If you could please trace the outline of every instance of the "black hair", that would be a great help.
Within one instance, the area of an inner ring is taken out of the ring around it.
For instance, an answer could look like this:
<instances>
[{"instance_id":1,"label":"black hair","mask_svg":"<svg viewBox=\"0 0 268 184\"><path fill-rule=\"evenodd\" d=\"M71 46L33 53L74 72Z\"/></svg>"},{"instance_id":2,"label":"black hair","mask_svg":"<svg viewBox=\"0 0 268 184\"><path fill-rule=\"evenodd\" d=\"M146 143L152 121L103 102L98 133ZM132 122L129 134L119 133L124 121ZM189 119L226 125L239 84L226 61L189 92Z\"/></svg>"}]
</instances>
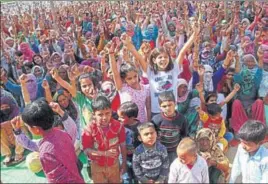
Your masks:
<instances>
[{"instance_id":1,"label":"black hair","mask_svg":"<svg viewBox=\"0 0 268 184\"><path fill-rule=\"evenodd\" d=\"M226 73L233 72L231 73L235 73L235 68L230 68L232 67L228 68Z\"/></svg>"},{"instance_id":2,"label":"black hair","mask_svg":"<svg viewBox=\"0 0 268 184\"><path fill-rule=\"evenodd\" d=\"M147 128L154 128L156 131L155 125L154 124L150 122L145 122L147 123L142 123L137 126L137 129L140 136L141 131Z\"/></svg>"},{"instance_id":3,"label":"black hair","mask_svg":"<svg viewBox=\"0 0 268 184\"><path fill-rule=\"evenodd\" d=\"M207 92L205 95L205 102L208 103L208 102L211 97L215 97L217 100L217 93L215 92Z\"/></svg>"},{"instance_id":4,"label":"black hair","mask_svg":"<svg viewBox=\"0 0 268 184\"><path fill-rule=\"evenodd\" d=\"M14 55L19 57L23 55L24 54L20 51L17 51L13 54L16 54Z\"/></svg>"},{"instance_id":5,"label":"black hair","mask_svg":"<svg viewBox=\"0 0 268 184\"><path fill-rule=\"evenodd\" d=\"M111 108L111 104L109 100L104 96L97 96L96 99L93 100L92 105L93 112L101 110L109 109Z\"/></svg>"},{"instance_id":6,"label":"black hair","mask_svg":"<svg viewBox=\"0 0 268 184\"><path fill-rule=\"evenodd\" d=\"M208 114L213 116L219 113L221 113L222 110L219 104L215 103L212 103L207 105L207 110Z\"/></svg>"},{"instance_id":7,"label":"black hair","mask_svg":"<svg viewBox=\"0 0 268 184\"><path fill-rule=\"evenodd\" d=\"M34 64L39 66L39 64L38 64L33 60L37 57L40 57L42 61L43 64L43 58L40 54L36 54L32 57L32 61Z\"/></svg>"},{"instance_id":8,"label":"black hair","mask_svg":"<svg viewBox=\"0 0 268 184\"><path fill-rule=\"evenodd\" d=\"M92 81L93 86L95 89L99 87L98 82L97 84L97 80L92 74L88 73L87 73L80 75L80 76L78 80L78 87L81 92L81 85L80 81L83 79L87 78Z\"/></svg>"},{"instance_id":9,"label":"black hair","mask_svg":"<svg viewBox=\"0 0 268 184\"><path fill-rule=\"evenodd\" d=\"M120 70L120 77L123 79L125 79L127 75L128 72L133 71L137 73L138 73L138 72L135 66L132 65L127 63L123 63L122 65L121 63Z\"/></svg>"},{"instance_id":10,"label":"black hair","mask_svg":"<svg viewBox=\"0 0 268 184\"><path fill-rule=\"evenodd\" d=\"M120 108L118 110L128 117L129 118L137 118L139 110L137 104L133 102L129 101L130 102L125 102L121 104Z\"/></svg>"},{"instance_id":11,"label":"black hair","mask_svg":"<svg viewBox=\"0 0 268 184\"><path fill-rule=\"evenodd\" d=\"M255 120L247 120L242 126L238 132L237 136L241 139L245 141L252 142L258 144L265 139L265 134L266 136L267 129L264 124L259 121Z\"/></svg>"},{"instance_id":12,"label":"black hair","mask_svg":"<svg viewBox=\"0 0 268 184\"><path fill-rule=\"evenodd\" d=\"M169 62L165 70L165 72L171 71L174 67L174 65L171 58L169 53L166 49L162 48L157 48L153 49L149 57L149 63L151 68L154 72L154 74L157 74L158 70L158 66L154 63L155 60L159 55L164 53L168 55L169 61Z\"/></svg>"},{"instance_id":13,"label":"black hair","mask_svg":"<svg viewBox=\"0 0 268 184\"><path fill-rule=\"evenodd\" d=\"M26 67L30 68L31 70L34 66L32 62L25 62L22 67L22 72L25 74L27 74L26 69Z\"/></svg>"},{"instance_id":14,"label":"black hair","mask_svg":"<svg viewBox=\"0 0 268 184\"><path fill-rule=\"evenodd\" d=\"M36 126L41 128L44 130L48 130L53 127L54 121L54 113L45 98L39 98L26 106L23 111L21 116L23 121L28 125L31 127Z\"/></svg>"},{"instance_id":15,"label":"black hair","mask_svg":"<svg viewBox=\"0 0 268 184\"><path fill-rule=\"evenodd\" d=\"M172 91L164 91L166 92L162 92L158 97L158 100L160 106L163 102L167 101L171 101L175 102L175 97Z\"/></svg>"}]
</instances>

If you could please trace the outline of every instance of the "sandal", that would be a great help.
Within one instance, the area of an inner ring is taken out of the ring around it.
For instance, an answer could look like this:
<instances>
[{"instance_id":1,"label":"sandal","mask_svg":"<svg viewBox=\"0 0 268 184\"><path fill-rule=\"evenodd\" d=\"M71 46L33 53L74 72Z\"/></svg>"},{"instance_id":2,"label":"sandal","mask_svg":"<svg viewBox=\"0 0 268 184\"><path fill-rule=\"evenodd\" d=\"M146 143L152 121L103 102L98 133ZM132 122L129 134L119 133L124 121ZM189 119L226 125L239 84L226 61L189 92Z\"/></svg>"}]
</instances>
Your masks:
<instances>
[{"instance_id":1,"label":"sandal","mask_svg":"<svg viewBox=\"0 0 268 184\"><path fill-rule=\"evenodd\" d=\"M13 159L12 159L11 155L7 155L3 161L3 164L7 166L8 166L12 163Z\"/></svg>"},{"instance_id":2,"label":"sandal","mask_svg":"<svg viewBox=\"0 0 268 184\"><path fill-rule=\"evenodd\" d=\"M12 164L16 164L22 162L24 159L25 161L25 159L24 155L20 154L16 154L15 157L14 162L13 160Z\"/></svg>"}]
</instances>

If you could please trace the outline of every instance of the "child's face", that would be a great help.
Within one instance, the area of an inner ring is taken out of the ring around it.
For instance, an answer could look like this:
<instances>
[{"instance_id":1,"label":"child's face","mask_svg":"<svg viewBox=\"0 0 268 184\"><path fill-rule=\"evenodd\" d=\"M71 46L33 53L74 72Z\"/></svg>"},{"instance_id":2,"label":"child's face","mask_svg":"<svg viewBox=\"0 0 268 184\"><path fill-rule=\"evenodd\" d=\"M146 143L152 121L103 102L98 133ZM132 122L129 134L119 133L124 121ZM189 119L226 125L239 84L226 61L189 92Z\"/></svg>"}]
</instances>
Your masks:
<instances>
[{"instance_id":1,"label":"child's face","mask_svg":"<svg viewBox=\"0 0 268 184\"><path fill-rule=\"evenodd\" d=\"M80 80L80 84L82 92L85 96L91 99L93 99L95 96L95 91L93 83L89 78L84 78Z\"/></svg>"},{"instance_id":2,"label":"child's face","mask_svg":"<svg viewBox=\"0 0 268 184\"><path fill-rule=\"evenodd\" d=\"M242 145L243 149L249 153L255 152L260 146L260 144L257 144L253 142L243 141L245 140L239 140L242 142L240 144Z\"/></svg>"},{"instance_id":3,"label":"child's face","mask_svg":"<svg viewBox=\"0 0 268 184\"><path fill-rule=\"evenodd\" d=\"M135 89L139 83L138 77L138 73L134 71L131 71L127 72L125 79L125 81L127 84L128 85L133 88Z\"/></svg>"},{"instance_id":4,"label":"child's face","mask_svg":"<svg viewBox=\"0 0 268 184\"><path fill-rule=\"evenodd\" d=\"M120 111L117 112L119 121L123 123L124 125L127 124L128 124L130 118L124 114Z\"/></svg>"},{"instance_id":5,"label":"child's face","mask_svg":"<svg viewBox=\"0 0 268 184\"><path fill-rule=\"evenodd\" d=\"M160 108L163 113L167 116L173 116L175 112L175 102L173 101L165 101L161 103Z\"/></svg>"},{"instance_id":6,"label":"child's face","mask_svg":"<svg viewBox=\"0 0 268 184\"><path fill-rule=\"evenodd\" d=\"M94 116L97 123L98 123L102 126L108 126L110 122L112 115L112 110L109 108L102 110L98 110L94 112Z\"/></svg>"},{"instance_id":7,"label":"child's face","mask_svg":"<svg viewBox=\"0 0 268 184\"><path fill-rule=\"evenodd\" d=\"M182 84L182 86L181 84L178 88L178 96L181 97L185 95L187 91L187 85Z\"/></svg>"},{"instance_id":8,"label":"child's face","mask_svg":"<svg viewBox=\"0 0 268 184\"><path fill-rule=\"evenodd\" d=\"M232 72L228 72L226 76L228 80L233 80L234 73Z\"/></svg>"},{"instance_id":9,"label":"child's face","mask_svg":"<svg viewBox=\"0 0 268 184\"><path fill-rule=\"evenodd\" d=\"M188 153L187 151L181 150L183 151L178 151L178 159L179 159L181 163L186 165L189 164L193 164L195 162L197 155L192 153Z\"/></svg>"},{"instance_id":10,"label":"child's face","mask_svg":"<svg viewBox=\"0 0 268 184\"><path fill-rule=\"evenodd\" d=\"M167 54L165 53L161 53L161 54L157 56L154 62L157 66L160 71L164 71L167 67L169 63L169 58Z\"/></svg>"},{"instance_id":11,"label":"child's face","mask_svg":"<svg viewBox=\"0 0 268 184\"><path fill-rule=\"evenodd\" d=\"M148 128L144 128L146 129L141 130L139 137L145 146L151 147L152 146L155 144L157 136L156 131L154 128L150 127Z\"/></svg>"},{"instance_id":12,"label":"child's face","mask_svg":"<svg viewBox=\"0 0 268 184\"><path fill-rule=\"evenodd\" d=\"M217 103L217 98L213 96L211 97L210 97L207 103L208 104Z\"/></svg>"}]
</instances>

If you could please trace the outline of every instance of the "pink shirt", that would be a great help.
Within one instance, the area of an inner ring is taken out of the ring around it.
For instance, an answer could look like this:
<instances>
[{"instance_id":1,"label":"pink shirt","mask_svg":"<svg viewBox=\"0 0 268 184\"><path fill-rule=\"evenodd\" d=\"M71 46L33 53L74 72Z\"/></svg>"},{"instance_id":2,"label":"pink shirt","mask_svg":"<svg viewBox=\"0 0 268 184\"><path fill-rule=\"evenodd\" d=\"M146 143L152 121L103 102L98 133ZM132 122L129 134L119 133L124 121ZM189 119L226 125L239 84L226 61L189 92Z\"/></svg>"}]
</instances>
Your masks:
<instances>
[{"instance_id":1,"label":"pink shirt","mask_svg":"<svg viewBox=\"0 0 268 184\"><path fill-rule=\"evenodd\" d=\"M49 131L39 143L40 159L44 172L47 178L49 183L84 183L84 181L81 177L78 170L77 163L78 159L75 153L75 149L71 138L69 134L63 131L56 128L54 128Z\"/></svg>"},{"instance_id":2,"label":"pink shirt","mask_svg":"<svg viewBox=\"0 0 268 184\"><path fill-rule=\"evenodd\" d=\"M141 90L137 90L132 88L126 84L123 84L123 86L121 90L119 92L121 103L121 104L128 101L131 101L137 104L139 111L137 119L142 123L147 122L146 101L146 98L149 97L150 93L149 90L149 86L147 85L140 84L141 86Z\"/></svg>"}]
</instances>

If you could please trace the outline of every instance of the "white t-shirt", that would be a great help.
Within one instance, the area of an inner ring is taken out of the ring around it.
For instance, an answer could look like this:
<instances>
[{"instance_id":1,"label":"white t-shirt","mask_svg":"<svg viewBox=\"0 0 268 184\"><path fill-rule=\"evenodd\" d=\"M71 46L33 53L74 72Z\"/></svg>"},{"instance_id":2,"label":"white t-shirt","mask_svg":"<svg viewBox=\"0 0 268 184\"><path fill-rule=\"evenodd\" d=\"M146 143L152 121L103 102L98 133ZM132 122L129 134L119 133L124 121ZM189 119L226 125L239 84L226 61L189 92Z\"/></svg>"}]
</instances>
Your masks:
<instances>
[{"instance_id":1,"label":"white t-shirt","mask_svg":"<svg viewBox=\"0 0 268 184\"><path fill-rule=\"evenodd\" d=\"M147 73L149 81L150 88L151 104L151 111L154 113L160 113L159 103L158 102L158 98L159 94L165 91L172 91L176 99L177 95L177 82L179 74L182 72L183 68L181 66L180 69L177 62L178 61L174 62L174 68L171 70L167 72L163 71L158 71L156 75L153 70L149 67L148 66Z\"/></svg>"}]
</instances>

